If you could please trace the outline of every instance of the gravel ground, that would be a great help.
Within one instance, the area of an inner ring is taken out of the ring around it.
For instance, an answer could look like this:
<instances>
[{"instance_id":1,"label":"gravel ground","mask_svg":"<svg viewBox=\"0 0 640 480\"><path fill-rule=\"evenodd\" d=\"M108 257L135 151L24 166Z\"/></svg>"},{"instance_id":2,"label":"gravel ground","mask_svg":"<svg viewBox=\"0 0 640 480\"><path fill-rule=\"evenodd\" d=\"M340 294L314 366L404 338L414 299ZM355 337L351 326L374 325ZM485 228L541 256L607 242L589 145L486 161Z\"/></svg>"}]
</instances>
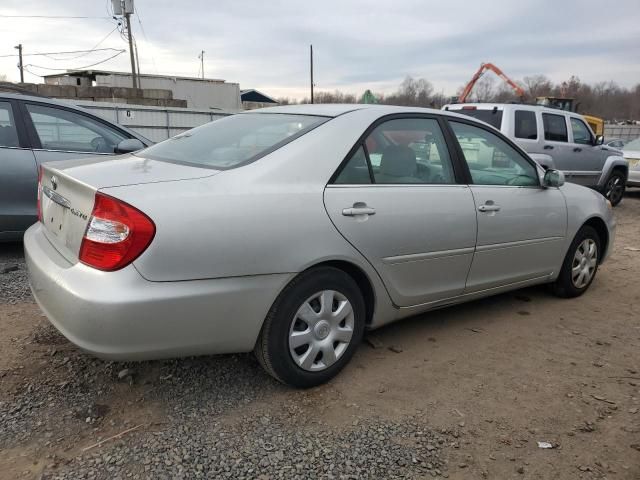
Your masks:
<instances>
[{"instance_id":1,"label":"gravel ground","mask_svg":"<svg viewBox=\"0 0 640 480\"><path fill-rule=\"evenodd\" d=\"M283 387L265 374L251 355L232 355L137 363L105 362L79 352L46 321L29 294L20 245L0 246L0 273L0 297L0 479L31 479L316 478L405 478L640 479L640 287L634 280L640 267L640 193L631 193L616 210L619 226L614 255L602 268L589 292L580 299L561 301L549 295L542 287L494 297L408 320L375 332L340 376L329 384L304 392ZM538 441L548 441L553 449L539 449Z\"/></svg>"},{"instance_id":2,"label":"gravel ground","mask_svg":"<svg viewBox=\"0 0 640 480\"><path fill-rule=\"evenodd\" d=\"M0 302L12 303L13 304L26 301L31 301L31 293L28 285L26 268L24 260L22 244L13 244L0 244L1 251L0 256Z\"/></svg>"}]
</instances>

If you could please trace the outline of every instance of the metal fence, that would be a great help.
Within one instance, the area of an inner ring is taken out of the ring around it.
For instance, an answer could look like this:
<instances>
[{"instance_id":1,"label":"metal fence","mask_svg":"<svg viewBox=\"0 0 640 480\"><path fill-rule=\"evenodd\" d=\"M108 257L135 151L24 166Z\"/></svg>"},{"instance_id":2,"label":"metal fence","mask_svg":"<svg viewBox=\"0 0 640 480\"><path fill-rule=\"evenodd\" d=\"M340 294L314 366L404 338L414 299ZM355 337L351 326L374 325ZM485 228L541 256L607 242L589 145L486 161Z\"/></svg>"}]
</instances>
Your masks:
<instances>
[{"instance_id":1,"label":"metal fence","mask_svg":"<svg viewBox=\"0 0 640 480\"><path fill-rule=\"evenodd\" d=\"M605 140L609 139L618 138L625 140L633 140L640 137L640 125L623 125L605 124L604 132Z\"/></svg>"},{"instance_id":2,"label":"metal fence","mask_svg":"<svg viewBox=\"0 0 640 480\"><path fill-rule=\"evenodd\" d=\"M179 108L146 106L85 101L75 101L73 103L107 119L118 123L129 128L155 142L161 141L198 126L233 113L206 110Z\"/></svg>"}]
</instances>

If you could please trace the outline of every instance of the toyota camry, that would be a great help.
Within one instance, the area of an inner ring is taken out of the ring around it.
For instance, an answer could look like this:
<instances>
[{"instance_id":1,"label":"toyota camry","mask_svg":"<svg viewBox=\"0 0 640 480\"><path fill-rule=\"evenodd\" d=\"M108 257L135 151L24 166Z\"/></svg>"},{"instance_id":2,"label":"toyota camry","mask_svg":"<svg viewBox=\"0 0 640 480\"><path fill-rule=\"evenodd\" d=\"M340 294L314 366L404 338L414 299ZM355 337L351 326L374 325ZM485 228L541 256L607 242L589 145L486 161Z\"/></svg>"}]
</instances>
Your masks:
<instances>
[{"instance_id":1,"label":"toyota camry","mask_svg":"<svg viewBox=\"0 0 640 480\"><path fill-rule=\"evenodd\" d=\"M262 366L278 380L296 387L315 386L335 376L351 358L365 331L430 310L536 284L548 284L559 297L575 297L587 291L613 243L615 224L609 203L600 193L565 182L561 172L543 169L520 148L489 125L462 115L427 109L370 105L299 105L249 111L217 120L135 153L107 159L71 160L42 165L38 190L38 222L26 232L24 242L33 295L52 324L81 349L107 359L133 360L208 354L254 351Z\"/></svg>"}]
</instances>

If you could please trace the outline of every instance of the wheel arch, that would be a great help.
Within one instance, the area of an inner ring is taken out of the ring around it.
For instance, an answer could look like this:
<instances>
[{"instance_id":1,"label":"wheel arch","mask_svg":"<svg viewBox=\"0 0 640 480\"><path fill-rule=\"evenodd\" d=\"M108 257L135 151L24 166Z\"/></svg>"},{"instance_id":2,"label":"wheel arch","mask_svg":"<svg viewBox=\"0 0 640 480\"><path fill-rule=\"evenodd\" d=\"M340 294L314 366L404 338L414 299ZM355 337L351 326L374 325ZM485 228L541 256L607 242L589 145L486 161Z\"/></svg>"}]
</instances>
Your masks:
<instances>
[{"instance_id":1,"label":"wheel arch","mask_svg":"<svg viewBox=\"0 0 640 480\"><path fill-rule=\"evenodd\" d=\"M595 216L590 218L584 222L583 226L589 226L593 228L597 233L599 237L601 244L601 248L599 254L599 263L601 263L609 247L609 232L606 224L604 220L599 217Z\"/></svg>"},{"instance_id":2,"label":"wheel arch","mask_svg":"<svg viewBox=\"0 0 640 480\"><path fill-rule=\"evenodd\" d=\"M306 268L305 271L324 266L332 267L342 271L351 277L356 283L362 294L365 303L366 319L365 323L368 327L372 322L374 315L376 300L375 291L371 280L365 271L360 267L354 263L344 260L339 260L328 260L317 263Z\"/></svg>"}]
</instances>

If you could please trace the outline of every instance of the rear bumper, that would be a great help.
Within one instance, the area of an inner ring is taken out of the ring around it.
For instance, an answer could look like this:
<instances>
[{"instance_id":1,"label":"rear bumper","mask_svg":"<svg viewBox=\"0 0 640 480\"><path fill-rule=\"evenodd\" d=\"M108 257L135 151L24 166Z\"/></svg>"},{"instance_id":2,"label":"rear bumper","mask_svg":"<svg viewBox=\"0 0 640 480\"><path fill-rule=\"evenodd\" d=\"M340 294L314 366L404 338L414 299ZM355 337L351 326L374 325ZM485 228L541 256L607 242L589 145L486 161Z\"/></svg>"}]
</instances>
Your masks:
<instances>
[{"instance_id":1,"label":"rear bumper","mask_svg":"<svg viewBox=\"0 0 640 480\"><path fill-rule=\"evenodd\" d=\"M102 358L120 360L141 360L204 354L246 352L253 348L266 314L280 291L291 278L291 274L267 275L173 282L151 282L144 279L132 265L115 272L102 272L79 263L72 265L55 249L43 233L41 225L37 224L28 229L24 237L25 254L32 292L37 302L52 324L67 338L83 350Z\"/></svg>"}]
</instances>

